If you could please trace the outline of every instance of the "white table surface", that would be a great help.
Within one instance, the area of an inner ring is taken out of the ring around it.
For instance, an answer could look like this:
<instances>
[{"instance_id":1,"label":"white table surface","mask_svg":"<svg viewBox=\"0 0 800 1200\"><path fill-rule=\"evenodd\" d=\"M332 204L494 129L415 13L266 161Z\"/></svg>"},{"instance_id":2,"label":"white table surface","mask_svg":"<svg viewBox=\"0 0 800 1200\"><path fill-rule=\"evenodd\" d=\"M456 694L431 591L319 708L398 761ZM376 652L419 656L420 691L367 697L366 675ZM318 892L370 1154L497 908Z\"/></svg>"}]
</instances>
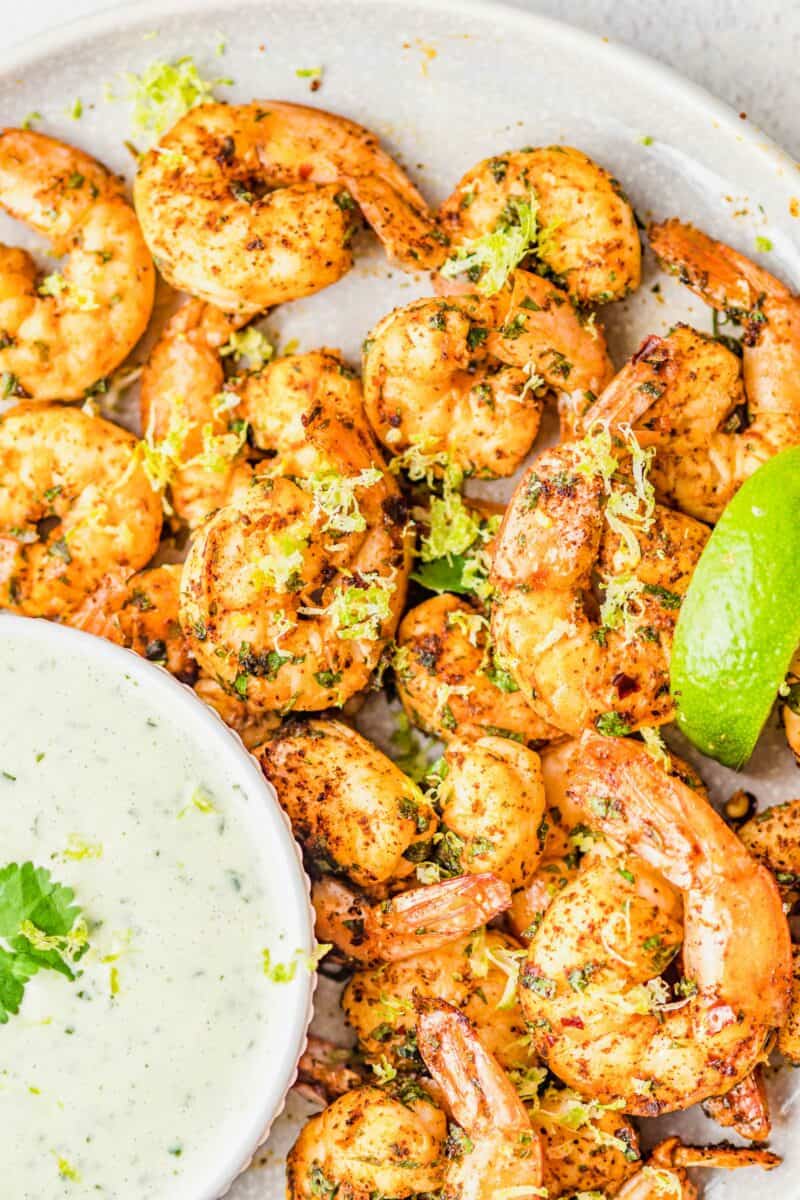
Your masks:
<instances>
[{"instance_id":1,"label":"white table surface","mask_svg":"<svg viewBox=\"0 0 800 1200\"><path fill-rule=\"evenodd\" d=\"M794 0L699 0L554 0L508 0L516 6L561 19L592 32L629 45L663 61L707 88L758 124L796 157L800 159L800 118L797 114L797 64L800 59L800 5ZM126 8L126 0L19 0L0 0L3 34L6 44L35 36L37 32L70 19L111 7Z\"/></svg>"}]
</instances>

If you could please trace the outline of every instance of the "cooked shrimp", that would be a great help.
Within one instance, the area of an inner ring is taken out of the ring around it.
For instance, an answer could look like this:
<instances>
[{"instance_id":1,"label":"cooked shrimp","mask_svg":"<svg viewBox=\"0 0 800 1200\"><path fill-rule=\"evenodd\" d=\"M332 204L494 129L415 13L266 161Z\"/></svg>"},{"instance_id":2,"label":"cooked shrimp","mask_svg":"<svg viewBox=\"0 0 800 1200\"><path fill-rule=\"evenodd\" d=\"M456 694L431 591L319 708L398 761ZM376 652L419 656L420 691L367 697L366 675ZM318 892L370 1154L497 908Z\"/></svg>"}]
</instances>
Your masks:
<instances>
[{"instance_id":1,"label":"cooked shrimp","mask_svg":"<svg viewBox=\"0 0 800 1200\"><path fill-rule=\"evenodd\" d=\"M508 736L534 747L561 734L541 718L493 648L487 619L464 599L446 593L425 601L408 612L400 624L394 661L398 695L411 722L447 742L455 737L471 739L496 734Z\"/></svg>"},{"instance_id":2,"label":"cooked shrimp","mask_svg":"<svg viewBox=\"0 0 800 1200\"><path fill-rule=\"evenodd\" d=\"M649 336L589 413L590 419L628 423L657 448L652 480L662 496L688 513L710 522L716 521L737 489L762 463L786 447L800 443L800 298L772 275L731 248L678 221L671 220L650 229L650 241L658 260L710 305L744 327L740 359L713 339L681 326L664 338Z\"/></svg>"},{"instance_id":3,"label":"cooked shrimp","mask_svg":"<svg viewBox=\"0 0 800 1200\"><path fill-rule=\"evenodd\" d=\"M42 134L20 129L0 130L0 207L49 239L55 256L69 255L63 271L41 278L32 257L22 249L0 245L0 368L5 386L4 393L41 401L81 399L90 387L117 369L143 334L152 310L155 284L154 267L134 213L124 197L120 181L89 155Z\"/></svg>"},{"instance_id":4,"label":"cooked shrimp","mask_svg":"<svg viewBox=\"0 0 800 1200\"><path fill-rule=\"evenodd\" d=\"M308 476L341 458L365 456L381 466L383 460L374 445L365 416L361 386L356 373L345 364L339 350L325 348L280 358L231 385L241 398L239 413L247 421L254 446L269 456L277 459L286 474ZM353 469L358 470L360 463L354 460Z\"/></svg>"},{"instance_id":5,"label":"cooked shrimp","mask_svg":"<svg viewBox=\"0 0 800 1200\"><path fill-rule=\"evenodd\" d=\"M312 480L256 475L203 525L191 546L182 579L181 620L201 669L256 708L271 710L318 710L341 704L366 686L400 618L410 566L410 548L404 508L396 484L367 449L354 442L350 461L329 460L329 469Z\"/></svg>"},{"instance_id":6,"label":"cooked shrimp","mask_svg":"<svg viewBox=\"0 0 800 1200\"><path fill-rule=\"evenodd\" d=\"M791 996L788 1015L778 1032L777 1047L780 1052L792 1065L800 1066L800 947L793 947Z\"/></svg>"},{"instance_id":7,"label":"cooked shrimp","mask_svg":"<svg viewBox=\"0 0 800 1200\"><path fill-rule=\"evenodd\" d=\"M409 891L376 905L371 905L344 884L329 876L315 883L312 889L312 902L315 908L317 937L322 942L330 942L347 957L365 965L403 960L427 950L432 951L482 926L507 908L510 901L510 891L503 881L490 874L463 876Z\"/></svg>"},{"instance_id":8,"label":"cooked shrimp","mask_svg":"<svg viewBox=\"0 0 800 1200\"><path fill-rule=\"evenodd\" d=\"M385 316L369 335L364 348L363 378L366 413L379 441L396 454L423 442L427 452L445 453L467 474L492 477L509 476L522 464L538 433L544 390L555 391L568 411L574 404L573 395L596 394L609 382L613 371L601 329L582 320L560 290L534 274L515 271L511 284L491 298L474 296L416 301Z\"/></svg>"},{"instance_id":9,"label":"cooked shrimp","mask_svg":"<svg viewBox=\"0 0 800 1200\"><path fill-rule=\"evenodd\" d=\"M582 305L598 304L621 298L639 285L641 250L634 214L617 181L604 169L579 150L566 146L550 146L507 153L482 161L469 171L441 207L438 220L450 239L455 256L447 261L446 274L457 273L459 253L472 251L476 240L501 231L512 221L520 203L529 205L538 231L529 248L539 262L563 283L572 298ZM465 270L471 259L463 258Z\"/></svg>"},{"instance_id":10,"label":"cooked shrimp","mask_svg":"<svg viewBox=\"0 0 800 1200\"><path fill-rule=\"evenodd\" d=\"M368 448L371 443L358 379L335 350L322 349L270 361L273 347L253 330L242 336L248 358L246 340L252 332L255 345L253 368L226 376L223 361L231 361L237 345L231 339L243 322L201 301L191 300L175 313L151 355L142 377L141 423L146 435L151 472L176 514L193 528L232 497L252 447L277 460L284 474L311 474L340 456L346 441L358 440ZM251 470L243 470L248 483Z\"/></svg>"},{"instance_id":11,"label":"cooked shrimp","mask_svg":"<svg viewBox=\"0 0 800 1200\"><path fill-rule=\"evenodd\" d=\"M520 962L525 957L519 943L496 929L479 930L454 939L434 950L420 949L419 953L403 960L356 971L344 989L341 1002L345 1018L357 1035L360 1053L371 1063L387 1062L397 1070L407 1072L419 1066L416 1044L416 1001L444 999L462 1011L479 1032L484 1043L505 1068L525 1070L534 1063L517 995L516 983Z\"/></svg>"},{"instance_id":12,"label":"cooked shrimp","mask_svg":"<svg viewBox=\"0 0 800 1200\"><path fill-rule=\"evenodd\" d=\"M458 1155L449 1162L444 1177L443 1200L484 1200L489 1196L506 1195L532 1200L542 1195L543 1159L541 1142L533 1129L527 1112L512 1082L480 1040L466 1016L448 1004L431 1002L420 1013L417 1027L419 1051L431 1075L441 1088L452 1116L467 1136L459 1142Z\"/></svg>"},{"instance_id":13,"label":"cooked shrimp","mask_svg":"<svg viewBox=\"0 0 800 1200\"><path fill-rule=\"evenodd\" d=\"M646 1116L681 1108L730 1090L760 1062L772 1030L782 1025L788 1009L791 965L788 927L774 881L702 798L659 767L643 746L621 739L606 739L587 731L574 763L569 796L584 810L586 821L649 865L683 896L682 1001L667 1001L670 994L658 977L680 945L680 906L672 911L640 891L634 868L614 873L602 862L567 887L549 907L531 943L521 979L521 1002L539 1052L557 1076L583 1093L604 1101L622 1100L625 1111Z\"/></svg>"},{"instance_id":14,"label":"cooked shrimp","mask_svg":"<svg viewBox=\"0 0 800 1200\"><path fill-rule=\"evenodd\" d=\"M146 569L131 576L121 573L104 577L94 591L88 595L83 603L66 618L68 624L132 649L151 661L159 662L184 682L195 682L197 668L189 650L178 619L181 564L165 564L160 566Z\"/></svg>"},{"instance_id":15,"label":"cooked shrimp","mask_svg":"<svg viewBox=\"0 0 800 1200\"><path fill-rule=\"evenodd\" d=\"M173 511L193 528L225 501L230 490L232 474L246 447L243 422L237 411L241 399L235 391L226 388L221 351L241 322L202 302L192 299L174 314L151 353L142 376L140 399L141 427L145 435L153 483L166 491Z\"/></svg>"},{"instance_id":16,"label":"cooked shrimp","mask_svg":"<svg viewBox=\"0 0 800 1200\"><path fill-rule=\"evenodd\" d=\"M531 1158L538 1159L544 1192L553 1200L565 1196L601 1194L611 1196L636 1171L639 1161L638 1138L633 1125L617 1112L586 1101L569 1090L550 1087L536 1096L536 1076L541 1084L544 1071L516 1072L516 1084L532 1103L527 1109L488 1043L484 1030L476 1031L459 1011L445 1002L420 1000L418 1032L419 1050L454 1120L463 1127L470 1138L457 1169L459 1178L476 1176L485 1181L487 1159L512 1166L509 1176L511 1195L525 1195L524 1185L531 1182ZM487 1128L495 1129L494 1154L485 1140ZM468 1195L484 1198L486 1191L467 1191ZM523 1151L537 1142L539 1147L529 1156ZM444 1191L446 1196L462 1196L462 1191Z\"/></svg>"},{"instance_id":17,"label":"cooked shrimp","mask_svg":"<svg viewBox=\"0 0 800 1200\"><path fill-rule=\"evenodd\" d=\"M444 1149L447 1128L445 1114L428 1099L415 1099L407 1105L378 1087L363 1086L347 1092L304 1126L287 1158L287 1200L310 1200L314 1198L339 1196L348 1200L369 1200L373 1197L388 1196L401 1200L439 1191L445 1166Z\"/></svg>"},{"instance_id":18,"label":"cooked shrimp","mask_svg":"<svg viewBox=\"0 0 800 1200\"><path fill-rule=\"evenodd\" d=\"M298 1079L293 1089L310 1099L325 1105L364 1083L364 1073L352 1067L353 1051L311 1034L298 1064Z\"/></svg>"},{"instance_id":19,"label":"cooked shrimp","mask_svg":"<svg viewBox=\"0 0 800 1200\"><path fill-rule=\"evenodd\" d=\"M653 1149L647 1164L616 1193L617 1200L680 1200L698 1200L698 1190L686 1173L686 1167L701 1167L721 1169L736 1169L757 1166L769 1171L782 1162L776 1155L763 1150L742 1149L725 1145L706 1147L683 1146L675 1136L662 1142Z\"/></svg>"},{"instance_id":20,"label":"cooked shrimp","mask_svg":"<svg viewBox=\"0 0 800 1200\"><path fill-rule=\"evenodd\" d=\"M708 534L706 527L688 517L653 504L642 479L636 486L609 476L615 456L599 465L593 450L582 443L561 446L540 456L519 482L497 537L491 580L495 589L491 628L499 656L542 719L574 737L591 723L614 732L670 720L673 706L669 694L669 654L678 609ZM598 618L591 588L596 570L605 584L605 599Z\"/></svg>"},{"instance_id":21,"label":"cooked shrimp","mask_svg":"<svg viewBox=\"0 0 800 1200\"><path fill-rule=\"evenodd\" d=\"M274 101L239 105L205 104L190 111L142 158L134 187L136 208L145 236L163 274L172 285L228 311L253 315L268 307L314 293L340 279L352 266L351 240L358 224L359 208L392 259L408 270L435 268L443 259L442 237L421 195L371 132L340 116L303 106Z\"/></svg>"},{"instance_id":22,"label":"cooked shrimp","mask_svg":"<svg viewBox=\"0 0 800 1200\"><path fill-rule=\"evenodd\" d=\"M544 1164L544 1184L551 1199L596 1192L609 1197L616 1195L621 1185L639 1169L641 1159L636 1128L616 1109L585 1100L569 1089L549 1086L528 1106L530 1121L542 1144Z\"/></svg>"},{"instance_id":23,"label":"cooked shrimp","mask_svg":"<svg viewBox=\"0 0 800 1200\"><path fill-rule=\"evenodd\" d=\"M769 1139L772 1127L768 1100L761 1066L757 1065L754 1070L724 1095L710 1098L703 1103L704 1112L722 1127L731 1128L741 1137L754 1141L765 1141Z\"/></svg>"},{"instance_id":24,"label":"cooked shrimp","mask_svg":"<svg viewBox=\"0 0 800 1200\"><path fill-rule=\"evenodd\" d=\"M277 714L252 708L247 702L236 694L228 692L214 679L201 675L194 684L194 690L203 701L216 711L225 724L237 733L246 747L251 750L261 744L280 727L281 719Z\"/></svg>"},{"instance_id":25,"label":"cooked shrimp","mask_svg":"<svg viewBox=\"0 0 800 1200\"><path fill-rule=\"evenodd\" d=\"M559 745L546 748L541 755L540 762L546 807L541 829L543 836L542 854L536 869L525 883L514 891L507 919L511 932L526 946L541 922L542 917L552 900L581 870L583 848L594 839L584 822L582 811L573 804L568 797L567 786L572 759L578 748L578 741L570 740Z\"/></svg>"},{"instance_id":26,"label":"cooked shrimp","mask_svg":"<svg viewBox=\"0 0 800 1200\"><path fill-rule=\"evenodd\" d=\"M459 875L491 872L513 888L519 888L529 881L541 857L542 847L540 836L545 807L545 796L539 757L535 752L506 738L485 736L473 741L454 739L447 746L444 757L445 773L437 790L444 836L440 846L446 847L447 866Z\"/></svg>"},{"instance_id":27,"label":"cooked shrimp","mask_svg":"<svg viewBox=\"0 0 800 1200\"><path fill-rule=\"evenodd\" d=\"M782 888L797 889L800 884L800 800L793 800L767 808L740 826L737 834L752 856L768 868Z\"/></svg>"},{"instance_id":28,"label":"cooked shrimp","mask_svg":"<svg viewBox=\"0 0 800 1200\"><path fill-rule=\"evenodd\" d=\"M759 341L751 344L747 335L742 341L743 360L714 338L680 324L664 337L650 335L592 406L586 406L584 421L603 421L611 427L630 424L639 438L656 449L651 478L659 497L700 519L714 524L742 482L772 455L800 440L800 396L789 366L785 364L786 379L774 379L771 391L761 384L761 372L776 376L774 343L765 350ZM800 301L791 295L790 302L800 310ZM800 366L800 345L793 361ZM800 336L800 315L795 319ZM773 329L773 342L781 335Z\"/></svg>"},{"instance_id":29,"label":"cooked shrimp","mask_svg":"<svg viewBox=\"0 0 800 1200\"><path fill-rule=\"evenodd\" d=\"M117 426L73 408L28 403L17 406L0 417L0 603L24 615L62 618L78 607L109 573L132 573L150 561L160 540L161 506L143 470L136 437Z\"/></svg>"},{"instance_id":30,"label":"cooked shrimp","mask_svg":"<svg viewBox=\"0 0 800 1200\"><path fill-rule=\"evenodd\" d=\"M405 879L414 873L415 850L425 846L435 834L438 822L434 809L418 787L373 744L345 724L326 719L289 723L278 735L257 748L254 752L290 818L295 836L303 845L308 863L318 871L345 875L356 887L372 889Z\"/></svg>"}]
</instances>

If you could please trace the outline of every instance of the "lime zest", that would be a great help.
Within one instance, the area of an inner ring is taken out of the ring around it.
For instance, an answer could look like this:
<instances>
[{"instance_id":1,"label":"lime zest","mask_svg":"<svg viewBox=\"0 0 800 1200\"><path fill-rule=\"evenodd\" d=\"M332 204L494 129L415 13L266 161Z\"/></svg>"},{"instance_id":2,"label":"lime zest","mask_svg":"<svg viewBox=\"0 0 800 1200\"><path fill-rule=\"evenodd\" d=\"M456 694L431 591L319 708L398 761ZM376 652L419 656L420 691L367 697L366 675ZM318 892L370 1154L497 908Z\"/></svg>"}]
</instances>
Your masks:
<instances>
[{"instance_id":1,"label":"lime zest","mask_svg":"<svg viewBox=\"0 0 800 1200\"><path fill-rule=\"evenodd\" d=\"M248 326L246 329L232 332L227 343L221 347L219 352L221 357L233 356L236 361L246 360L250 371L258 372L270 361L274 358L276 352L275 347L264 333L253 326Z\"/></svg>"},{"instance_id":2,"label":"lime zest","mask_svg":"<svg viewBox=\"0 0 800 1200\"><path fill-rule=\"evenodd\" d=\"M132 126L134 134L144 137L148 146L159 139L161 135L195 106L214 101L214 87L231 86L233 82L230 78L220 77L206 80L202 77L192 56L183 56L171 62L156 60L147 66L141 74L127 73L126 78L129 85L129 98L132 102Z\"/></svg>"},{"instance_id":3,"label":"lime zest","mask_svg":"<svg viewBox=\"0 0 800 1200\"><path fill-rule=\"evenodd\" d=\"M340 533L363 532L368 525L360 509L356 493L357 489L373 487L383 479L383 471L377 468L365 468L355 475L345 476L332 466L324 466L300 482L300 486L312 495L314 502L312 514L313 519L323 521L322 532L332 531Z\"/></svg>"},{"instance_id":4,"label":"lime zest","mask_svg":"<svg viewBox=\"0 0 800 1200\"><path fill-rule=\"evenodd\" d=\"M479 237L467 240L442 266L441 273L445 278L453 278L465 273L483 295L492 296L502 288L511 273L523 259L537 247L537 220L538 202L532 189L526 196L510 196L493 229Z\"/></svg>"}]
</instances>

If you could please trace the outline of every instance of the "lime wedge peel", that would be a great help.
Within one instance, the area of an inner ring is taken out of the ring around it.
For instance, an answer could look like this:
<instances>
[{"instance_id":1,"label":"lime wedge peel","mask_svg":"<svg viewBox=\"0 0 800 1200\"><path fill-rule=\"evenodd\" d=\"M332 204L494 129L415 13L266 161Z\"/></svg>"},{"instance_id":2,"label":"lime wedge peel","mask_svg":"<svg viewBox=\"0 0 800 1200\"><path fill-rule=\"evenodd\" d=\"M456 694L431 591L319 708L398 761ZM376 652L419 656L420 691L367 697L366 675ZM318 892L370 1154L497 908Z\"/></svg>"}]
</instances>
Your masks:
<instances>
[{"instance_id":1,"label":"lime wedge peel","mask_svg":"<svg viewBox=\"0 0 800 1200\"><path fill-rule=\"evenodd\" d=\"M683 733L704 753L731 767L740 768L751 755L800 640L800 447L790 447L768 461L744 483L725 510L701 556L684 599L674 638L671 667L671 688L676 706L676 720Z\"/></svg>"}]
</instances>

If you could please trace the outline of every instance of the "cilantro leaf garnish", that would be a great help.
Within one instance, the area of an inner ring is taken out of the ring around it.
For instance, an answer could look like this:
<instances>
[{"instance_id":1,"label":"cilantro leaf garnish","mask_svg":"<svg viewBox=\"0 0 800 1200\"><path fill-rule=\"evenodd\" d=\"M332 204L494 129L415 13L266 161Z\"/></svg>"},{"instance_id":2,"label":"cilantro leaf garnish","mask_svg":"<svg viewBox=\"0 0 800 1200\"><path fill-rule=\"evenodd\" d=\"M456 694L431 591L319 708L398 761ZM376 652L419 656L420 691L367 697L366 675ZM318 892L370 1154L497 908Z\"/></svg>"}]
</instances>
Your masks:
<instances>
[{"instance_id":1,"label":"cilantro leaf garnish","mask_svg":"<svg viewBox=\"0 0 800 1200\"><path fill-rule=\"evenodd\" d=\"M53 880L48 870L28 862L21 864L11 863L0 870L0 995L0 1024L8 1023L9 1015L18 1013L24 994L25 985L39 970L52 969L71 980L75 978L74 966L88 949L88 932L79 907L74 904L74 891Z\"/></svg>"}]
</instances>

